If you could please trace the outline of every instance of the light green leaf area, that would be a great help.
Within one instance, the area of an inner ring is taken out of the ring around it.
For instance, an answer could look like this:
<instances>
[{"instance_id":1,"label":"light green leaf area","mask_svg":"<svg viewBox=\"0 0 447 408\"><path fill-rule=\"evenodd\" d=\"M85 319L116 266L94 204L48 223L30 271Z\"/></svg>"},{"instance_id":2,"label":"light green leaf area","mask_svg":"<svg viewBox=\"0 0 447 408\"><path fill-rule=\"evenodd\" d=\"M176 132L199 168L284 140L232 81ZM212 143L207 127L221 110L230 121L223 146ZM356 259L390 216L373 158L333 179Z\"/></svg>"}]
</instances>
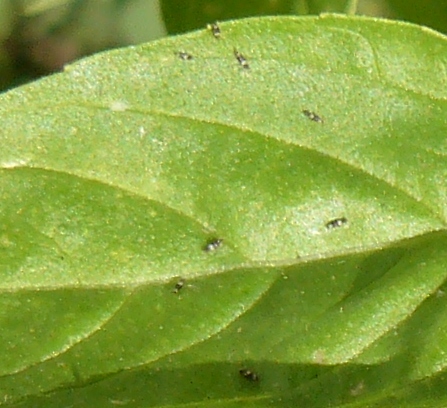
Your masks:
<instances>
[{"instance_id":1,"label":"light green leaf area","mask_svg":"<svg viewBox=\"0 0 447 408\"><path fill-rule=\"evenodd\" d=\"M318 18L261 18L222 23L220 38L206 30L126 49L100 54L68 66L64 72L0 96L0 277L0 405L22 407L198 406L247 407L339 407L349 405L371 407L440 407L445 405L447 353L446 271L447 165L446 38L425 29L401 23L326 15Z\"/></svg>"}]
</instances>

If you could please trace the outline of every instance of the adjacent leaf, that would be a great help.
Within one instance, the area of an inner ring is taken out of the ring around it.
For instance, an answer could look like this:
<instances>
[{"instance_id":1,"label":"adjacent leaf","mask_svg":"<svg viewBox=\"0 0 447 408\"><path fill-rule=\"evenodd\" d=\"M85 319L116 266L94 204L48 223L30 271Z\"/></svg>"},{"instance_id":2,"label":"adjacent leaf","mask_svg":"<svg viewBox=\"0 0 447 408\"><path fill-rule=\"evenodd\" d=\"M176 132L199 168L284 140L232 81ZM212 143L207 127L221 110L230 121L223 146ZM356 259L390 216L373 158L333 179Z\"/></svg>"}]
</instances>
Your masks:
<instances>
[{"instance_id":1,"label":"adjacent leaf","mask_svg":"<svg viewBox=\"0 0 447 408\"><path fill-rule=\"evenodd\" d=\"M346 11L347 0L295 0L295 11L300 14L312 14L317 15L324 12L337 12L342 13Z\"/></svg>"},{"instance_id":2,"label":"adjacent leaf","mask_svg":"<svg viewBox=\"0 0 447 408\"><path fill-rule=\"evenodd\" d=\"M120 16L120 29L122 35L129 44L134 44L155 39L166 36L166 29L161 15L160 2L157 0L146 1L148 0L134 0L119 2L116 12Z\"/></svg>"},{"instance_id":3,"label":"adjacent leaf","mask_svg":"<svg viewBox=\"0 0 447 408\"><path fill-rule=\"evenodd\" d=\"M0 398L6 406L39 407L124 405L131 407L171 405L270 406L443 406L446 381L446 255L446 98L442 65L447 53L444 36L407 24L326 15L319 18L264 18L222 23L217 37L207 30L91 57L68 67L64 72L0 96L1 137L0 168L1 333Z\"/></svg>"}]
</instances>

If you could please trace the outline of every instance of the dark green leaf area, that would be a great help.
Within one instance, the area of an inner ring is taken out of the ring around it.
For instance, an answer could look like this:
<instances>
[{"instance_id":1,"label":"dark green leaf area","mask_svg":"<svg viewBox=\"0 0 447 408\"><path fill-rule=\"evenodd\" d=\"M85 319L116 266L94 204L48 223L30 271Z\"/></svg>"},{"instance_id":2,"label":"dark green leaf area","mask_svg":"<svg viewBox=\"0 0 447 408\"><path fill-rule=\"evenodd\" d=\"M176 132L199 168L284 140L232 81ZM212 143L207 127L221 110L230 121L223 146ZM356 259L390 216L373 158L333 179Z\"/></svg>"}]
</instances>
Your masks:
<instances>
[{"instance_id":1,"label":"dark green leaf area","mask_svg":"<svg viewBox=\"0 0 447 408\"><path fill-rule=\"evenodd\" d=\"M55 357L100 329L111 317L121 305L126 296L122 290L91 290L66 289L57 291L42 291L18 290L14 292L0 292L0 325L2 329L0 333L0 376L24 370L32 365Z\"/></svg>"},{"instance_id":2,"label":"dark green leaf area","mask_svg":"<svg viewBox=\"0 0 447 408\"><path fill-rule=\"evenodd\" d=\"M437 372L447 364L444 356L447 351L444 331L447 323L443 316L445 310L444 283L447 275L441 261L446 255L446 235L442 232L407 241L381 251L369 252L298 266L283 267L279 278L264 297L247 313L228 327L225 333L203 345L200 352L204 355L211 353L217 358L224 360L230 356L236 361L247 359L258 361L266 360L331 365L354 361L370 364L386 361L398 355L407 353L412 363L412 371L407 374L412 378L421 378ZM234 348L235 337L238 347Z\"/></svg>"},{"instance_id":3,"label":"dark green leaf area","mask_svg":"<svg viewBox=\"0 0 447 408\"><path fill-rule=\"evenodd\" d=\"M394 18L402 20L409 21L429 27L430 27L444 33L447 31L447 3L443 1L439 2L440 1L429 0L422 3L414 0L389 0L387 3L394 13Z\"/></svg>"},{"instance_id":4,"label":"dark green leaf area","mask_svg":"<svg viewBox=\"0 0 447 408\"><path fill-rule=\"evenodd\" d=\"M442 389L447 382L439 367L445 364L446 343L442 338L441 327L445 330L445 303L443 282L446 274L438 260L430 262L421 261L445 250L447 241L445 234L436 234L380 251L339 258L306 266L282 268L275 282L253 307L223 330L206 340L140 368L124 371L79 388L55 391L42 398L30 396L20 407L54 406L64 400L84 404L94 401L95 406L104 407L112 401L134 407L141 406L218 404L227 407L252 406L270 407L277 406L341 406L350 403L362 406L417 407L418 399L413 387L419 391L419 398L439 404L444 400ZM257 374L257 381L240 375L241 369L248 369ZM427 355L427 348L437 350L435 363L434 354ZM381 349L380 342L388 342L389 348ZM199 283L196 290L200 291L205 288ZM207 279L200 283L207 285L212 281ZM435 347L435 336L441 336Z\"/></svg>"},{"instance_id":5,"label":"dark green leaf area","mask_svg":"<svg viewBox=\"0 0 447 408\"><path fill-rule=\"evenodd\" d=\"M61 403L77 403L81 406L91 403L100 408L112 405L124 405L134 408L145 406L149 407L164 406L189 406L198 407L204 405L230 407L281 407L304 406L326 407L329 403L338 404L358 401L362 399L359 395L389 390L394 383L384 387L383 380L405 371L405 364L400 360L399 368L394 367L390 364L384 364L365 370L365 366L348 365L332 367L292 364L278 364L267 362L255 364L255 369L262 373L258 381L251 381L241 376L239 372L246 362L237 363L221 362L193 365L182 368L157 367L134 370L88 386L78 393L68 390L62 390L44 397L31 398L16 407L56 407Z\"/></svg>"},{"instance_id":6,"label":"dark green leaf area","mask_svg":"<svg viewBox=\"0 0 447 408\"><path fill-rule=\"evenodd\" d=\"M57 338L47 342L44 349L37 344L40 339L35 332L29 333L38 324L32 322L31 318L16 330L3 330L3 342L10 345L8 349L13 354L3 359L21 364L20 371L15 367L11 374L0 378L1 398L15 399L69 385L80 387L107 374L151 362L180 351L206 339L223 329L247 310L267 291L277 276L277 271L258 270L240 270L194 279L185 279L182 289L175 291L178 278L164 284L152 284L125 291L102 290L79 291L79 297L84 297L91 304L90 321L88 312L81 313L86 304L80 302L79 312L72 305L73 297L67 296L68 291L39 292L31 298L30 310L35 303L38 311L43 310L42 303L48 307L48 316L42 315L41 338L45 334ZM9 315L20 314L25 316L24 311L16 305L8 309ZM11 346L21 334L24 338L21 348ZM59 298L59 304L55 305L47 299ZM30 347L25 358L22 354L26 346ZM19 298L13 294L9 294L9 301ZM69 319L82 319L76 324ZM46 356L41 356L43 351L47 350Z\"/></svg>"},{"instance_id":7,"label":"dark green leaf area","mask_svg":"<svg viewBox=\"0 0 447 408\"><path fill-rule=\"evenodd\" d=\"M439 401L446 401L441 389L447 385L445 376L437 376L433 382L423 381L411 388L396 379L404 375L408 366L403 358L398 358L390 362L371 367L353 364L330 367L294 364L277 364L267 362L255 365L264 375L256 382L251 382L239 374L240 367L246 367L242 364L228 363L223 362L194 365L184 368L157 367L140 369L122 374L86 387L80 395L68 390L63 390L38 398L32 398L16 406L21 408L30 407L58 407L60 403L77 403L81 406L86 406L91 403L100 408L118 405L124 405L132 408L166 406L221 406L226 408L247 407L302 407L309 406L321 408L331 406L341 407L347 404L356 404L369 407L419 407L420 401L431 401L434 405L428 406L442 406Z\"/></svg>"},{"instance_id":8,"label":"dark green leaf area","mask_svg":"<svg viewBox=\"0 0 447 408\"><path fill-rule=\"evenodd\" d=\"M294 1L290 0L277 0L273 2L268 0L252 0L249 2L243 2L236 0L198 0L185 2L181 0L161 0L160 5L163 15L164 22L169 33L178 33L205 27L208 23L212 23L217 20L224 20L240 18L250 16L273 15L288 14L292 12L294 5ZM179 9L181 9L182 13L178 13Z\"/></svg>"}]
</instances>

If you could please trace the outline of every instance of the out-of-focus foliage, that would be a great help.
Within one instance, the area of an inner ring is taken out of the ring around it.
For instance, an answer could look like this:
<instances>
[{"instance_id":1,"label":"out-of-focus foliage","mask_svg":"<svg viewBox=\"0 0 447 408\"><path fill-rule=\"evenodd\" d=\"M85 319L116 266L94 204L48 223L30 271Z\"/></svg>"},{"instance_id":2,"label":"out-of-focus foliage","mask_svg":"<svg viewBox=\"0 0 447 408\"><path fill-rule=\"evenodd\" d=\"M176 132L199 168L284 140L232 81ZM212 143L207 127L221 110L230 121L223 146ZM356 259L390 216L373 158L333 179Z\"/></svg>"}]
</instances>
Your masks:
<instances>
[{"instance_id":1,"label":"out-of-focus foliage","mask_svg":"<svg viewBox=\"0 0 447 408\"><path fill-rule=\"evenodd\" d=\"M221 21L233 18L239 18L248 16L289 14L304 15L316 15L329 12L334 13L345 13L349 8L349 4L356 3L356 14L377 17L382 17L407 21L427 26L442 32L447 32L447 0L441 0L360 0L356 1L348 0L255 0L248 2L242 2L235 0L194 0L186 2L179 0L160 0L166 26L169 33L178 33L200 28L206 23L217 20Z\"/></svg>"},{"instance_id":2,"label":"out-of-focus foliage","mask_svg":"<svg viewBox=\"0 0 447 408\"><path fill-rule=\"evenodd\" d=\"M146 42L165 35L164 25L161 20L158 0L39 0L0 0L0 89L9 88L37 77L58 71L69 62L99 51L131 44Z\"/></svg>"},{"instance_id":3,"label":"out-of-focus foliage","mask_svg":"<svg viewBox=\"0 0 447 408\"><path fill-rule=\"evenodd\" d=\"M279 0L275 1L267 0L239 1L241 0L197 0L184 2L184 0L161 0L161 8L168 33L177 33L184 32L200 28L213 21L233 19L251 16L294 14L294 8L295 0Z\"/></svg>"},{"instance_id":4,"label":"out-of-focus foliage","mask_svg":"<svg viewBox=\"0 0 447 408\"><path fill-rule=\"evenodd\" d=\"M73 0L22 0L22 9L24 14L28 16L32 16L40 14L51 10L58 6L70 3Z\"/></svg>"},{"instance_id":5,"label":"out-of-focus foliage","mask_svg":"<svg viewBox=\"0 0 447 408\"><path fill-rule=\"evenodd\" d=\"M387 0L359 0L358 2L354 2L346 0L296 0L294 4L294 11L298 14L310 14L314 15L326 12L338 13L348 12L351 5L355 7L355 13L375 17L391 17L391 16Z\"/></svg>"},{"instance_id":6,"label":"out-of-focus foliage","mask_svg":"<svg viewBox=\"0 0 447 408\"><path fill-rule=\"evenodd\" d=\"M427 26L447 34L447 0L388 0L389 6L395 16L400 19Z\"/></svg>"},{"instance_id":7,"label":"out-of-focus foliage","mask_svg":"<svg viewBox=\"0 0 447 408\"><path fill-rule=\"evenodd\" d=\"M12 26L13 26L11 17L12 15L12 4L8 1L4 0L0 0L0 90L8 84L11 80L12 75L12 71L11 62L7 56L7 53L5 48L4 39L8 38L12 30Z\"/></svg>"}]
</instances>

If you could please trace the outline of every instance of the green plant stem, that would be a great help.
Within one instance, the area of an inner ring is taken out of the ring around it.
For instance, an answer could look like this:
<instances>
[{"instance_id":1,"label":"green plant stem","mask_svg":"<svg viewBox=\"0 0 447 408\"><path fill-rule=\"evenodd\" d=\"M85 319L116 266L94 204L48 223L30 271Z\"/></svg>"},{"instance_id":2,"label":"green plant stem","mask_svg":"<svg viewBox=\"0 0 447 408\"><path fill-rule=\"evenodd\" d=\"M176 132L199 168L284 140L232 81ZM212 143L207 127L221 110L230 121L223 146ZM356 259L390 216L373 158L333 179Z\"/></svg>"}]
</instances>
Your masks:
<instances>
[{"instance_id":1,"label":"green plant stem","mask_svg":"<svg viewBox=\"0 0 447 408\"><path fill-rule=\"evenodd\" d=\"M355 15L357 10L358 2L358 0L347 0L345 8L345 14L350 15Z\"/></svg>"}]
</instances>

